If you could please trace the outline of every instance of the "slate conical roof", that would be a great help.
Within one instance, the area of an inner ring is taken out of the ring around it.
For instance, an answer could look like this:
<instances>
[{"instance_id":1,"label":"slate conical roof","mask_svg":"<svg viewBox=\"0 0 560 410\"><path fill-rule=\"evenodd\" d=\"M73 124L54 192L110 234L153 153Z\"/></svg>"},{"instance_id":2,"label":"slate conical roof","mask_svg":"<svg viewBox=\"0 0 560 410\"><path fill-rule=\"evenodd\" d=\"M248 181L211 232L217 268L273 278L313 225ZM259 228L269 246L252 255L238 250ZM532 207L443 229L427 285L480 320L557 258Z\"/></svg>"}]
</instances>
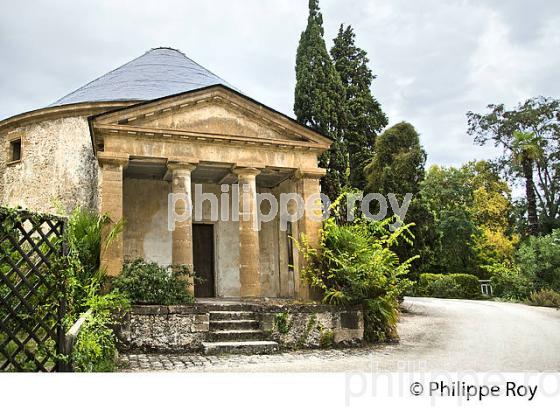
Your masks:
<instances>
[{"instance_id":1,"label":"slate conical roof","mask_svg":"<svg viewBox=\"0 0 560 410\"><path fill-rule=\"evenodd\" d=\"M219 77L190 59L180 51L170 48L154 48L139 57L96 79L49 105L56 106L85 102L145 100L151 100L217 84L222 84L232 88L229 84Z\"/></svg>"}]
</instances>

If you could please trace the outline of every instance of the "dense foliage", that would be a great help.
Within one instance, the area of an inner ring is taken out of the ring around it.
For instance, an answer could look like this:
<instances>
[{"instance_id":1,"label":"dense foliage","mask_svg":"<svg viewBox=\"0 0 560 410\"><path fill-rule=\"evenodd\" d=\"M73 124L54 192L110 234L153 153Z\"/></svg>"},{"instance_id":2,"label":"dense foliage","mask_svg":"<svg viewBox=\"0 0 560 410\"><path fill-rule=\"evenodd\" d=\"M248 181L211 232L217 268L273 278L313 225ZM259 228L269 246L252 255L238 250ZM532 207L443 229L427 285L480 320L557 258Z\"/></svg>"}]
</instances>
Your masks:
<instances>
[{"instance_id":1,"label":"dense foliage","mask_svg":"<svg viewBox=\"0 0 560 410\"><path fill-rule=\"evenodd\" d=\"M545 300L538 297L542 291L545 296L553 292L560 292L560 230L556 229L549 235L538 237L531 237L521 244L512 261L503 263L486 266L490 274L494 295L503 298L517 300L533 299L531 303L535 304L540 300ZM532 299L531 295L538 295Z\"/></svg>"},{"instance_id":2,"label":"dense foliage","mask_svg":"<svg viewBox=\"0 0 560 410\"><path fill-rule=\"evenodd\" d=\"M443 273L452 272L468 272L483 278L489 278L488 265L498 264L512 261L519 238L512 230L511 223L512 207L510 190L506 182L501 179L496 171L487 161L468 162L460 168L432 166L428 171L424 180L421 184L421 194L420 199L433 217L433 230L436 236L435 241L431 243L431 259L422 260L423 266L426 270Z\"/></svg>"},{"instance_id":3,"label":"dense foliage","mask_svg":"<svg viewBox=\"0 0 560 410\"><path fill-rule=\"evenodd\" d=\"M489 270L491 283L494 295L498 297L510 300L523 300L528 296L533 288L533 282L528 276L523 274L519 267L515 264L511 263L502 263L488 266L487 269Z\"/></svg>"},{"instance_id":4,"label":"dense foliage","mask_svg":"<svg viewBox=\"0 0 560 410\"><path fill-rule=\"evenodd\" d=\"M470 274L440 274L422 273L416 286L415 293L418 296L426 296L442 298L477 299L481 297L481 293L478 278Z\"/></svg>"},{"instance_id":5,"label":"dense foliage","mask_svg":"<svg viewBox=\"0 0 560 410\"><path fill-rule=\"evenodd\" d=\"M87 309L90 299L95 297L100 292L106 273L100 269L100 262L102 230L110 225L110 218L106 215L99 215L94 211L86 209L76 208L71 214L68 219L65 234L65 238L68 248L68 257L64 260L67 280L67 286L68 302L67 306L68 314L68 319L72 322ZM111 243L118 235L122 234L123 222L118 222L109 229L106 243Z\"/></svg>"},{"instance_id":6,"label":"dense foliage","mask_svg":"<svg viewBox=\"0 0 560 410\"><path fill-rule=\"evenodd\" d=\"M560 292L560 229L556 229L550 234L545 236L528 238L528 240L521 245L517 253L517 261L521 270L533 281L535 289L550 288Z\"/></svg>"},{"instance_id":7,"label":"dense foliage","mask_svg":"<svg viewBox=\"0 0 560 410\"><path fill-rule=\"evenodd\" d=\"M118 325L120 316L129 306L129 301L123 294L116 292L112 292L104 295L96 295L89 299L88 303L89 309L86 315L86 319L79 333L72 352L71 358L74 370L81 372L108 372L116 370L117 342L113 329L114 326Z\"/></svg>"},{"instance_id":8,"label":"dense foliage","mask_svg":"<svg viewBox=\"0 0 560 410\"><path fill-rule=\"evenodd\" d=\"M368 66L369 61L366 51L355 45L355 34L351 25L345 28L341 24L337 37L333 40L334 44L330 52L336 70L340 77L345 93L346 115L340 128L342 140L345 145L349 160L349 186L363 190L365 186L364 168L373 156L376 138L377 134L387 125L388 120L379 103L372 95L371 86L375 76Z\"/></svg>"},{"instance_id":9,"label":"dense foliage","mask_svg":"<svg viewBox=\"0 0 560 410\"><path fill-rule=\"evenodd\" d=\"M192 282L192 274L185 265L163 267L153 262L147 262L142 259L136 259L125 263L122 273L112 282L114 288L118 289L127 295L133 303L140 304L159 304L163 305L184 304L194 303L194 298L192 294L188 292L189 287Z\"/></svg>"},{"instance_id":10,"label":"dense foliage","mask_svg":"<svg viewBox=\"0 0 560 410\"><path fill-rule=\"evenodd\" d=\"M400 241L410 242L409 225L404 225L394 232L389 231L388 226L393 220L388 219L381 222L359 218L350 224L338 225L333 216L325 222L319 250L310 248L303 239L299 246L304 252L307 264L301 275L312 287L321 291L324 303L343 305L353 305L360 304L364 307L365 323L365 339L372 341L379 341L397 338L396 323L398 316L398 299L409 286L411 282L405 277L410 267L411 260L401 261L393 249Z\"/></svg>"},{"instance_id":11,"label":"dense foliage","mask_svg":"<svg viewBox=\"0 0 560 410\"><path fill-rule=\"evenodd\" d=\"M117 339L113 329L119 315L126 311L130 303L126 296L116 290L106 291L106 273L100 266L101 243L102 231L106 228L106 246L112 242L118 235L122 234L123 222L113 223L107 215L99 215L93 211L79 208L74 210L68 219L65 237L68 247L68 256L64 259L64 263L67 286L67 327L71 326L80 316L89 310L89 314L81 329L70 358L73 368L77 371L111 371L115 369L117 352L116 347Z\"/></svg>"}]
</instances>

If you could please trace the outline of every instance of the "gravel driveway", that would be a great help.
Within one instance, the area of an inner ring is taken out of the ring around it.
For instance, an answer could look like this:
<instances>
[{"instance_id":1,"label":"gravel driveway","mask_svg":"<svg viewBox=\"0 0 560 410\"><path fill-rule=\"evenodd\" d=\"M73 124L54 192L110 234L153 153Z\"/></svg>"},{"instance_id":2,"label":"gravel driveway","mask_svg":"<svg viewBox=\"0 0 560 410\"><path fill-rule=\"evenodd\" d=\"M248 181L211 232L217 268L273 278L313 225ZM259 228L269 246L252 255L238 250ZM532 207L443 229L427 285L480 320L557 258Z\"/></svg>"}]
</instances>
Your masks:
<instances>
[{"instance_id":1,"label":"gravel driveway","mask_svg":"<svg viewBox=\"0 0 560 410\"><path fill-rule=\"evenodd\" d=\"M560 309L533 307L519 304L485 301L451 300L428 298L406 298L403 305L406 311L402 316L399 325L400 343L353 349L331 350L313 350L261 356L240 356L164 355L150 354L121 356L123 371L188 371L281 372L415 371L560 371Z\"/></svg>"}]
</instances>

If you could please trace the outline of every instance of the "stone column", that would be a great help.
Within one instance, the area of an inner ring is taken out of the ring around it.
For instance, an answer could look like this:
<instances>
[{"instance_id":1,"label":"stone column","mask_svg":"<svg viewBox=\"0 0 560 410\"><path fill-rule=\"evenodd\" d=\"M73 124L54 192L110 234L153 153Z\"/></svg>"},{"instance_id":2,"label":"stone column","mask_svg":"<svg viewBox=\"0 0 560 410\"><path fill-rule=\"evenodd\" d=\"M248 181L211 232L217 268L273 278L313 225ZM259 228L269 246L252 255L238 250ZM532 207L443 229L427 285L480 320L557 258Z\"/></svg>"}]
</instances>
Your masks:
<instances>
[{"instance_id":1,"label":"stone column","mask_svg":"<svg viewBox=\"0 0 560 410\"><path fill-rule=\"evenodd\" d=\"M258 215L256 191L256 177L260 172L258 169L249 167L236 167L233 172L238 175L239 195L239 231L240 253L239 257L240 271L240 297L261 297L260 274L260 254L258 224Z\"/></svg>"},{"instance_id":2,"label":"stone column","mask_svg":"<svg viewBox=\"0 0 560 410\"><path fill-rule=\"evenodd\" d=\"M110 243L106 246L108 236L115 225L123 220L123 172L128 163L128 155L102 152L98 152L97 156L100 166L100 174L99 193L100 201L99 206L101 215L106 214L110 217L111 222L103 227L102 232L101 259L101 267L105 269L108 275L113 276L120 274L124 260L123 232L112 239Z\"/></svg>"},{"instance_id":3,"label":"stone column","mask_svg":"<svg viewBox=\"0 0 560 410\"><path fill-rule=\"evenodd\" d=\"M322 226L322 221L319 219L322 213L321 203L318 196L320 193L320 178L325 175L326 170L319 168L315 169L298 170L296 173L296 182L297 192L303 200L305 205L303 217L298 222L298 233L300 241L303 234L306 237L308 245L313 248L317 248L320 244L320 238ZM318 299L320 295L314 294L308 285L301 280L301 272L304 267L306 262L301 252L298 256L299 268L298 274L295 277L295 291L297 299L304 300Z\"/></svg>"},{"instance_id":4,"label":"stone column","mask_svg":"<svg viewBox=\"0 0 560 410\"><path fill-rule=\"evenodd\" d=\"M181 220L175 221L175 226L172 232L172 264L177 265L187 265L192 273L193 269L192 223L193 207L192 203L191 172L196 166L195 164L186 162L168 162L168 168L171 173L171 193L180 197L174 199L173 203L175 207L174 212L180 217L186 214L186 218L180 218ZM190 284L189 290L194 296L194 283Z\"/></svg>"}]
</instances>

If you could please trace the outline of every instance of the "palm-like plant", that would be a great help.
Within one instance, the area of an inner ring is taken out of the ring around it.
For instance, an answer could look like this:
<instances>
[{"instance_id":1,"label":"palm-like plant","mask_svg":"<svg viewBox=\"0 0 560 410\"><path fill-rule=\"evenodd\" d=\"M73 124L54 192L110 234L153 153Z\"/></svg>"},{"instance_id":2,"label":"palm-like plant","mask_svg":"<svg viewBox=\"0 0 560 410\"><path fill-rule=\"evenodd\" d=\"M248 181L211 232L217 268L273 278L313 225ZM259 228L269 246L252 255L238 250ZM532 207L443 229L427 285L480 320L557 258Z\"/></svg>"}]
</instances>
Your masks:
<instances>
[{"instance_id":1,"label":"palm-like plant","mask_svg":"<svg viewBox=\"0 0 560 410\"><path fill-rule=\"evenodd\" d=\"M91 210L76 208L69 217L66 232L66 239L69 251L69 255L70 285L74 293L73 298L77 308L81 309L87 298L97 293L105 277L105 272L100 266L100 255L103 247L107 247L123 230L124 224L123 220L113 223L108 215L101 215ZM102 242L102 232L105 227L110 228Z\"/></svg>"},{"instance_id":2,"label":"palm-like plant","mask_svg":"<svg viewBox=\"0 0 560 410\"><path fill-rule=\"evenodd\" d=\"M542 157L543 151L541 147L540 140L534 133L515 131L513 134L512 148L513 158L516 165L520 166L525 180L525 186L527 205L528 231L529 236L538 234L538 222L537 205L533 173L534 164Z\"/></svg>"}]
</instances>

